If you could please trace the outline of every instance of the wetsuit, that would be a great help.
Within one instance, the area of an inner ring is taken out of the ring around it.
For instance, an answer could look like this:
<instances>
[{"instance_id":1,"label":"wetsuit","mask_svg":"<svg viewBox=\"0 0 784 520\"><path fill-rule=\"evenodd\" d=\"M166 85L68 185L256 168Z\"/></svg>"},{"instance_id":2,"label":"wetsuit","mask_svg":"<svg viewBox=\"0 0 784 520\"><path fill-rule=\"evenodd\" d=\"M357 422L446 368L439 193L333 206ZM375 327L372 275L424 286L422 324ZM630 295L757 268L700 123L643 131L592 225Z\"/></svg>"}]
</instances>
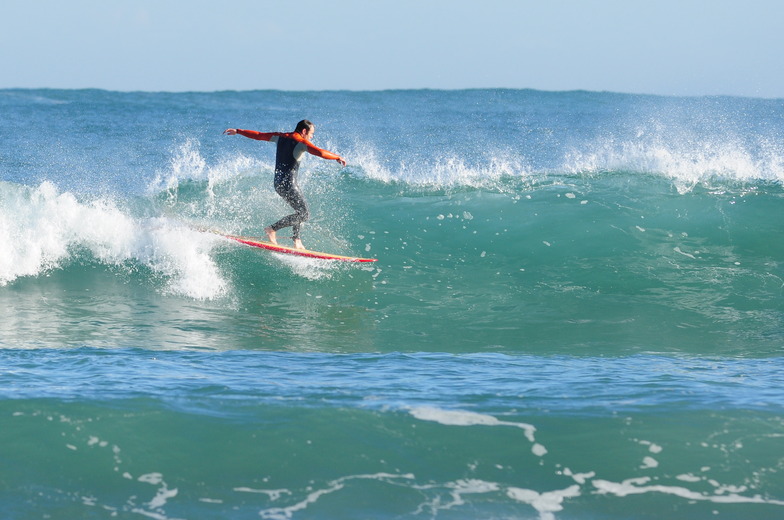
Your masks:
<instances>
[{"instance_id":1,"label":"wetsuit","mask_svg":"<svg viewBox=\"0 0 784 520\"><path fill-rule=\"evenodd\" d=\"M306 152L327 159L339 159L337 155L317 147L308 141L300 133L265 133L249 130L237 129L237 133L252 139L275 142L277 146L274 185L275 190L296 212L281 219L270 227L275 231L291 226L293 230L292 238L296 240L300 238L300 232L301 224L310 218L308 206L297 184L297 175L302 155Z\"/></svg>"}]
</instances>

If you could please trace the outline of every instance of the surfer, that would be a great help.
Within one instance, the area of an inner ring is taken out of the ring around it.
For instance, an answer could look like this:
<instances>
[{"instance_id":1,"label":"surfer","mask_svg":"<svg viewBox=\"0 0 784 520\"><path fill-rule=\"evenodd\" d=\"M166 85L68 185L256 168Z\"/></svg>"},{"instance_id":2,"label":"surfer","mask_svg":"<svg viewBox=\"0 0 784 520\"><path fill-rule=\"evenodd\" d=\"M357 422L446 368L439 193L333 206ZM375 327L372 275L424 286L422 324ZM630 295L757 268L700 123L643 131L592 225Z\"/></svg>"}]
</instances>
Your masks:
<instances>
[{"instance_id":1,"label":"surfer","mask_svg":"<svg viewBox=\"0 0 784 520\"><path fill-rule=\"evenodd\" d=\"M299 236L302 223L308 220L310 216L308 206L297 183L297 174L302 156L305 152L329 160L334 160L345 166L346 162L341 156L317 147L310 142L315 132L315 125L308 120L303 120L298 123L294 132L289 133L273 132L269 133L233 128L225 130L224 135L240 135L253 139L277 143L274 189L296 212L284 217L264 230L271 242L277 245L277 230L292 226L293 232L294 247L298 249L305 249Z\"/></svg>"}]
</instances>

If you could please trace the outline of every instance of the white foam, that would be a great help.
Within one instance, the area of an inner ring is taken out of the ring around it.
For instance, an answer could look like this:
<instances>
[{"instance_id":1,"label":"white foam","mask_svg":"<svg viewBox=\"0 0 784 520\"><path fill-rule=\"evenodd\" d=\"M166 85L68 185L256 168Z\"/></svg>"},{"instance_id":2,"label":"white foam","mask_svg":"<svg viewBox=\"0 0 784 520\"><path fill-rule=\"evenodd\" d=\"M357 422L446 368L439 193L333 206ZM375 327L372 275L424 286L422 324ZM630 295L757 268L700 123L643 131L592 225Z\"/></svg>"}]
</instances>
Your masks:
<instances>
[{"instance_id":1,"label":"white foam","mask_svg":"<svg viewBox=\"0 0 784 520\"><path fill-rule=\"evenodd\" d=\"M60 193L52 183L45 182L36 188L6 185L1 189L0 224L0 240L4 245L0 254L0 285L22 276L36 275L46 270L58 267L70 254L69 248L76 244L87 244L98 259L114 262L119 262L128 257L127 238L135 224L108 200L100 200L89 204L81 203L71 193Z\"/></svg>"},{"instance_id":2,"label":"white foam","mask_svg":"<svg viewBox=\"0 0 784 520\"><path fill-rule=\"evenodd\" d=\"M658 467L659 464L657 460L649 456L647 456L643 458L643 463L640 467L643 469L649 469Z\"/></svg>"},{"instance_id":3,"label":"white foam","mask_svg":"<svg viewBox=\"0 0 784 520\"><path fill-rule=\"evenodd\" d=\"M262 489L257 489L245 487L238 487L233 489L234 491L239 492L260 494L264 494L268 496L271 501L275 501L279 499L284 494L290 495L292 493L286 489L276 489L272 490Z\"/></svg>"},{"instance_id":4,"label":"white foam","mask_svg":"<svg viewBox=\"0 0 784 520\"><path fill-rule=\"evenodd\" d=\"M464 494L480 494L498 491L500 488L499 484L493 482L489 482L477 479L462 479L448 485L452 487L456 492Z\"/></svg>"},{"instance_id":5,"label":"white foam","mask_svg":"<svg viewBox=\"0 0 784 520\"><path fill-rule=\"evenodd\" d=\"M210 299L222 296L227 292L228 284L223 278L216 264L209 253L216 239L161 219L157 219L142 228L133 254L141 261L169 279L166 291L175 294L180 294L199 299Z\"/></svg>"},{"instance_id":6,"label":"white foam","mask_svg":"<svg viewBox=\"0 0 784 520\"><path fill-rule=\"evenodd\" d=\"M580 484L585 484L588 479L594 478L596 474L594 471L582 473L573 473L570 468L566 468L562 471L564 475L572 477L574 481Z\"/></svg>"},{"instance_id":7,"label":"white foam","mask_svg":"<svg viewBox=\"0 0 784 520\"><path fill-rule=\"evenodd\" d=\"M292 518L294 513L307 509L308 506L316 502L323 496L343 489L348 481L359 479L360 480L377 480L384 481L400 479L405 479L407 480L415 478L410 474L399 474L377 473L373 474L354 475L343 477L327 483L327 487L310 492L303 500L287 507L271 508L260 511L261 518L273 520L286 520Z\"/></svg>"},{"instance_id":8,"label":"white foam","mask_svg":"<svg viewBox=\"0 0 784 520\"><path fill-rule=\"evenodd\" d=\"M50 181L33 188L4 183L0 184L0 242L5 245L0 250L0 285L5 285L21 277L37 276L62 266L77 255L86 250L98 261L107 265L126 267L130 264L141 263L166 280L162 291L202 299L215 298L225 294L228 286L208 253L215 243L215 239L192 231L176 222L165 219L138 219L131 216L108 197L89 201L79 201L73 193L65 192L61 193Z\"/></svg>"},{"instance_id":9,"label":"white foam","mask_svg":"<svg viewBox=\"0 0 784 520\"><path fill-rule=\"evenodd\" d=\"M501 489L499 484L478 479L462 479L457 481L444 484L435 484L417 485L411 486L415 489L422 491L437 489L447 488L451 500L447 502L443 501L441 496L437 495L430 500L421 504L414 513L414 517L418 515L426 509L430 510L434 517L438 510L446 510L466 504L463 495L476 494L481 494L497 492Z\"/></svg>"},{"instance_id":10,"label":"white foam","mask_svg":"<svg viewBox=\"0 0 784 520\"><path fill-rule=\"evenodd\" d=\"M507 495L511 498L520 502L528 504L538 511L542 520L549 520L554 518L553 513L563 510L563 503L564 499L578 497L581 495L580 486L573 485L565 489L540 493L534 490L511 487L507 489Z\"/></svg>"},{"instance_id":11,"label":"white foam","mask_svg":"<svg viewBox=\"0 0 784 520\"><path fill-rule=\"evenodd\" d=\"M692 483L699 482L703 479L700 477L698 477L691 474L682 474L675 477L678 478L676 479L686 482L690 482Z\"/></svg>"},{"instance_id":12,"label":"white foam","mask_svg":"<svg viewBox=\"0 0 784 520\"><path fill-rule=\"evenodd\" d=\"M678 253L689 258L696 260L697 258L693 255L689 253L687 253L681 250L680 247L677 247L673 248L673 250Z\"/></svg>"},{"instance_id":13,"label":"white foam","mask_svg":"<svg viewBox=\"0 0 784 520\"><path fill-rule=\"evenodd\" d=\"M548 450L542 445L538 443L534 443L532 447L532 453L537 456L541 457L547 454Z\"/></svg>"},{"instance_id":14,"label":"white foam","mask_svg":"<svg viewBox=\"0 0 784 520\"><path fill-rule=\"evenodd\" d=\"M339 267L337 262L287 254L273 254L274 257L278 259L280 263L288 267L292 272L298 276L311 280L330 279Z\"/></svg>"},{"instance_id":15,"label":"white foam","mask_svg":"<svg viewBox=\"0 0 784 520\"><path fill-rule=\"evenodd\" d=\"M410 414L420 420L436 422L444 425L457 426L472 426L476 425L493 426L509 426L523 429L526 437L530 442L535 443L534 435L536 428L531 424L502 421L493 416L467 411L445 410L433 407L424 406L410 409ZM541 446L535 450L546 454L546 449L540 445L535 446Z\"/></svg>"},{"instance_id":16,"label":"white foam","mask_svg":"<svg viewBox=\"0 0 784 520\"><path fill-rule=\"evenodd\" d=\"M147 483L153 485L159 485L163 481L163 477L161 473L154 472L142 475L136 479L140 482Z\"/></svg>"},{"instance_id":17,"label":"white foam","mask_svg":"<svg viewBox=\"0 0 784 520\"><path fill-rule=\"evenodd\" d=\"M163 507L167 503L168 499L176 497L178 493L178 489L168 489L164 484L158 491L155 497L148 503L148 507L152 509L157 509Z\"/></svg>"},{"instance_id":18,"label":"white foam","mask_svg":"<svg viewBox=\"0 0 784 520\"><path fill-rule=\"evenodd\" d=\"M152 512L143 509L137 508L133 508L130 512L151 518L154 520L169 520L166 515Z\"/></svg>"},{"instance_id":19,"label":"white foam","mask_svg":"<svg viewBox=\"0 0 784 520\"><path fill-rule=\"evenodd\" d=\"M151 509L158 509L162 507L167 503L168 499L175 497L178 493L178 489L169 489L163 478L162 474L156 472L150 473L141 476L136 480L156 486L160 486L154 498L146 505Z\"/></svg>"},{"instance_id":20,"label":"white foam","mask_svg":"<svg viewBox=\"0 0 784 520\"><path fill-rule=\"evenodd\" d=\"M619 483L598 479L591 481L599 494L610 494L620 497L648 493L664 493L695 501L706 501L716 503L752 503L778 505L784 505L784 500L766 499L759 495L748 497L739 495L735 493L724 494L724 489L713 495L701 493L677 486L655 485L643 485L650 482L650 478L634 478Z\"/></svg>"}]
</instances>

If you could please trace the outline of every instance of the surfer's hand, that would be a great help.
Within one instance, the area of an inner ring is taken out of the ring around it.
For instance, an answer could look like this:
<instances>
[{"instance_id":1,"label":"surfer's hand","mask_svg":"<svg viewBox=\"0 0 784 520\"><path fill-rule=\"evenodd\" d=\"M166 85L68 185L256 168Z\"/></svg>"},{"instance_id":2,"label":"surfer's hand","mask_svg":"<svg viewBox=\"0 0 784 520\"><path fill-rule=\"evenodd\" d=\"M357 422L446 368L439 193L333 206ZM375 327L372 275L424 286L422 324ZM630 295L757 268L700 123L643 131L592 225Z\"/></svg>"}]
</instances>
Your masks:
<instances>
[{"instance_id":1,"label":"surfer's hand","mask_svg":"<svg viewBox=\"0 0 784 520\"><path fill-rule=\"evenodd\" d=\"M337 161L343 166L345 167L347 163L342 157L339 157L335 160Z\"/></svg>"},{"instance_id":2,"label":"surfer's hand","mask_svg":"<svg viewBox=\"0 0 784 520\"><path fill-rule=\"evenodd\" d=\"M226 135L236 135L237 133L237 129L231 128L230 128L222 132Z\"/></svg>"}]
</instances>

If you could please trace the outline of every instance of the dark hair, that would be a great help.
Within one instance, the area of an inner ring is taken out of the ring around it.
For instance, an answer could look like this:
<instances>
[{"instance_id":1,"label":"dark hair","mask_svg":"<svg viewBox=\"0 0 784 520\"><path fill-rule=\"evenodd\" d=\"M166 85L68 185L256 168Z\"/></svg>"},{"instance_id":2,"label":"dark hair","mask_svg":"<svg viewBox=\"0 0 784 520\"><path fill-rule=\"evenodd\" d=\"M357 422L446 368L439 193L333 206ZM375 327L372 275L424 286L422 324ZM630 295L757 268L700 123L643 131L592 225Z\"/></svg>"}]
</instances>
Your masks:
<instances>
[{"instance_id":1,"label":"dark hair","mask_svg":"<svg viewBox=\"0 0 784 520\"><path fill-rule=\"evenodd\" d=\"M306 119L299 121L295 129L295 133L301 132L301 130L306 129L311 130L314 126L314 124L310 121Z\"/></svg>"}]
</instances>

